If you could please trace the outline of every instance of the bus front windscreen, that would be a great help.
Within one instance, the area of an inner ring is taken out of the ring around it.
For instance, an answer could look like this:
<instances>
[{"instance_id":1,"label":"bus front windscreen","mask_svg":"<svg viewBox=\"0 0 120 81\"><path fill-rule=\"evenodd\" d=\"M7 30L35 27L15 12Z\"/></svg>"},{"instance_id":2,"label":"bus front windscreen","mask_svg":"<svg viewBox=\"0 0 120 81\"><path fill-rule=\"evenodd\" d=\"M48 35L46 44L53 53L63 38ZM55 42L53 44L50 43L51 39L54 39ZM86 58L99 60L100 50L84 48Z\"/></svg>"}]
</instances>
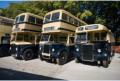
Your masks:
<instances>
[{"instance_id":1,"label":"bus front windscreen","mask_svg":"<svg viewBox=\"0 0 120 81\"><path fill-rule=\"evenodd\" d=\"M49 36L51 35L46 34L48 35L42 35L41 37L41 41L49 41Z\"/></svg>"},{"instance_id":2,"label":"bus front windscreen","mask_svg":"<svg viewBox=\"0 0 120 81\"><path fill-rule=\"evenodd\" d=\"M21 41L30 42L34 42L35 38L35 36L29 33L18 33L16 39L16 41Z\"/></svg>"},{"instance_id":3,"label":"bus front windscreen","mask_svg":"<svg viewBox=\"0 0 120 81\"><path fill-rule=\"evenodd\" d=\"M50 37L50 41L53 42L57 42L66 43L67 41L67 36L65 35L51 35Z\"/></svg>"},{"instance_id":4,"label":"bus front windscreen","mask_svg":"<svg viewBox=\"0 0 120 81\"><path fill-rule=\"evenodd\" d=\"M77 34L76 38L76 42L86 41L87 40L86 37L86 33L81 33Z\"/></svg>"},{"instance_id":5,"label":"bus front windscreen","mask_svg":"<svg viewBox=\"0 0 120 81\"><path fill-rule=\"evenodd\" d=\"M15 25L17 23L24 22L25 15L21 15L21 16L16 17L15 21Z\"/></svg>"}]
</instances>

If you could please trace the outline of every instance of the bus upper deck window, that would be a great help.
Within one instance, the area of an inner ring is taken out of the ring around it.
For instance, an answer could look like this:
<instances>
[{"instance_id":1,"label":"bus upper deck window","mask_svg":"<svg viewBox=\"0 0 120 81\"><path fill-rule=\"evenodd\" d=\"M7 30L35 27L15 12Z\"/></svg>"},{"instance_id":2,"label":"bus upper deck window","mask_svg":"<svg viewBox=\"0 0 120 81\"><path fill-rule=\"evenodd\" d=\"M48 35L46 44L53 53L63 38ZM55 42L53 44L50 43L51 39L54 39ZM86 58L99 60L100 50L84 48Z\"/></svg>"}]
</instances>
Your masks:
<instances>
[{"instance_id":1,"label":"bus upper deck window","mask_svg":"<svg viewBox=\"0 0 120 81\"><path fill-rule=\"evenodd\" d=\"M68 20L67 15L64 13L62 13L62 19L66 21Z\"/></svg>"},{"instance_id":2,"label":"bus upper deck window","mask_svg":"<svg viewBox=\"0 0 120 81\"><path fill-rule=\"evenodd\" d=\"M18 21L19 17L16 17L15 22L16 24Z\"/></svg>"},{"instance_id":3,"label":"bus upper deck window","mask_svg":"<svg viewBox=\"0 0 120 81\"><path fill-rule=\"evenodd\" d=\"M42 19L40 19L36 18L36 24L42 24L43 20L42 22Z\"/></svg>"},{"instance_id":4,"label":"bus upper deck window","mask_svg":"<svg viewBox=\"0 0 120 81\"><path fill-rule=\"evenodd\" d=\"M50 21L51 14L47 15L46 16L44 21L45 23Z\"/></svg>"},{"instance_id":5,"label":"bus upper deck window","mask_svg":"<svg viewBox=\"0 0 120 81\"><path fill-rule=\"evenodd\" d=\"M73 18L71 17L69 17L69 22L73 24Z\"/></svg>"},{"instance_id":6,"label":"bus upper deck window","mask_svg":"<svg viewBox=\"0 0 120 81\"><path fill-rule=\"evenodd\" d=\"M25 15L22 15L21 17L20 15L19 22L23 22L25 17Z\"/></svg>"},{"instance_id":7,"label":"bus upper deck window","mask_svg":"<svg viewBox=\"0 0 120 81\"><path fill-rule=\"evenodd\" d=\"M77 24L79 26L82 24L78 21Z\"/></svg>"},{"instance_id":8,"label":"bus upper deck window","mask_svg":"<svg viewBox=\"0 0 120 81\"><path fill-rule=\"evenodd\" d=\"M75 19L74 20L74 24L77 26L78 21Z\"/></svg>"},{"instance_id":9,"label":"bus upper deck window","mask_svg":"<svg viewBox=\"0 0 120 81\"><path fill-rule=\"evenodd\" d=\"M28 21L28 22L33 23L35 23L35 17L31 16L29 16Z\"/></svg>"},{"instance_id":10,"label":"bus upper deck window","mask_svg":"<svg viewBox=\"0 0 120 81\"><path fill-rule=\"evenodd\" d=\"M60 13L58 12L52 14L52 20L51 18L52 21L59 20L59 17Z\"/></svg>"}]
</instances>

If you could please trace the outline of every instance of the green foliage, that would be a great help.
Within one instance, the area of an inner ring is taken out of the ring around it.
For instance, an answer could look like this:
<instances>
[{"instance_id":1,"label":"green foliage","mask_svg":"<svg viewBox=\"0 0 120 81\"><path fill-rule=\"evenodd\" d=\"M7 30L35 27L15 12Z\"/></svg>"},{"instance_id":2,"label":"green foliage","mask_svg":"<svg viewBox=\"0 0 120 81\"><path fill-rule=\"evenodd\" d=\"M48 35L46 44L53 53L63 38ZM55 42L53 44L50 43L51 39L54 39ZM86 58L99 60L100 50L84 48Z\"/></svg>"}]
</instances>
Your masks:
<instances>
[{"instance_id":1,"label":"green foliage","mask_svg":"<svg viewBox=\"0 0 120 81\"><path fill-rule=\"evenodd\" d=\"M105 24L105 19L99 18L101 17L96 17L95 23L98 24Z\"/></svg>"},{"instance_id":2,"label":"green foliage","mask_svg":"<svg viewBox=\"0 0 120 81\"><path fill-rule=\"evenodd\" d=\"M89 17L93 15L91 11L87 10L83 10L85 11L81 14L80 18L83 19Z\"/></svg>"},{"instance_id":3,"label":"green foliage","mask_svg":"<svg viewBox=\"0 0 120 81\"><path fill-rule=\"evenodd\" d=\"M4 9L0 9L0 15L6 16L7 17L14 18L19 14L25 12L30 12L38 15L43 16L48 12L56 9L64 9L68 11L79 18L85 21L89 24L97 23L102 24L106 26L114 32L118 31L119 28L120 30L120 24L119 26L120 20L120 2L118 1L108 1L110 2L104 1L74 1L75 0L62 1L58 0L60 1L24 1L20 3L11 3L10 6Z\"/></svg>"}]
</instances>

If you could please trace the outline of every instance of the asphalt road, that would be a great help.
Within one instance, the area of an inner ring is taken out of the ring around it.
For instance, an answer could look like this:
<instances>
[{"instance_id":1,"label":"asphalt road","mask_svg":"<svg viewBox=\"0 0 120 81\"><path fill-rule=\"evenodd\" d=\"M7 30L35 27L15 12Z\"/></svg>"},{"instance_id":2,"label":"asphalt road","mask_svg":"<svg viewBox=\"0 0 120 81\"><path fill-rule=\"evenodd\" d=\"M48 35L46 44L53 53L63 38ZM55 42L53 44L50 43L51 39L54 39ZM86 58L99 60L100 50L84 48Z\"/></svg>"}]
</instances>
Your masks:
<instances>
[{"instance_id":1,"label":"asphalt road","mask_svg":"<svg viewBox=\"0 0 120 81\"><path fill-rule=\"evenodd\" d=\"M99 67L94 63L75 63L75 61L73 60L64 65L60 66L56 64L52 63L49 63L45 61L41 61L37 58L38 59L28 60L30 61L18 60L14 59L12 56L6 57L1 57L0 60L0 79L3 80L3 79L10 80L16 80L14 79L21 80L55 80L53 79L58 80L120 80L120 54L115 54L115 56L113 57L111 62L108 68L105 68L101 66Z\"/></svg>"}]
</instances>

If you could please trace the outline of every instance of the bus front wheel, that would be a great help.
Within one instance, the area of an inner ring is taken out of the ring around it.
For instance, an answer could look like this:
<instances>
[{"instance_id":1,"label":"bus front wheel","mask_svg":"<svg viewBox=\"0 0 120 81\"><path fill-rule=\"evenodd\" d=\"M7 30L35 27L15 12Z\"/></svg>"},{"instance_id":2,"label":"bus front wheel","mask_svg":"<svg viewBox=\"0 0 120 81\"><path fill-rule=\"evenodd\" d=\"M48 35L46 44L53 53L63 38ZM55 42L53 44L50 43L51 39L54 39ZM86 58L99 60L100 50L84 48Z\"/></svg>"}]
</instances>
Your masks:
<instances>
[{"instance_id":1,"label":"bus front wheel","mask_svg":"<svg viewBox=\"0 0 120 81\"><path fill-rule=\"evenodd\" d=\"M103 67L107 68L109 63L107 60L104 60L102 61Z\"/></svg>"},{"instance_id":2,"label":"bus front wheel","mask_svg":"<svg viewBox=\"0 0 120 81\"><path fill-rule=\"evenodd\" d=\"M38 55L38 56L41 61L43 61L43 58L41 54Z\"/></svg>"},{"instance_id":3,"label":"bus front wheel","mask_svg":"<svg viewBox=\"0 0 120 81\"><path fill-rule=\"evenodd\" d=\"M77 58L75 58L75 62L78 63L81 61Z\"/></svg>"},{"instance_id":4,"label":"bus front wheel","mask_svg":"<svg viewBox=\"0 0 120 81\"><path fill-rule=\"evenodd\" d=\"M26 49L23 53L23 58L22 56L23 60L31 60L33 57L33 51L30 49Z\"/></svg>"},{"instance_id":5,"label":"bus front wheel","mask_svg":"<svg viewBox=\"0 0 120 81\"><path fill-rule=\"evenodd\" d=\"M59 58L56 59L57 63L57 64L62 65L66 63L68 58L68 54L64 51L62 53L61 51Z\"/></svg>"}]
</instances>

